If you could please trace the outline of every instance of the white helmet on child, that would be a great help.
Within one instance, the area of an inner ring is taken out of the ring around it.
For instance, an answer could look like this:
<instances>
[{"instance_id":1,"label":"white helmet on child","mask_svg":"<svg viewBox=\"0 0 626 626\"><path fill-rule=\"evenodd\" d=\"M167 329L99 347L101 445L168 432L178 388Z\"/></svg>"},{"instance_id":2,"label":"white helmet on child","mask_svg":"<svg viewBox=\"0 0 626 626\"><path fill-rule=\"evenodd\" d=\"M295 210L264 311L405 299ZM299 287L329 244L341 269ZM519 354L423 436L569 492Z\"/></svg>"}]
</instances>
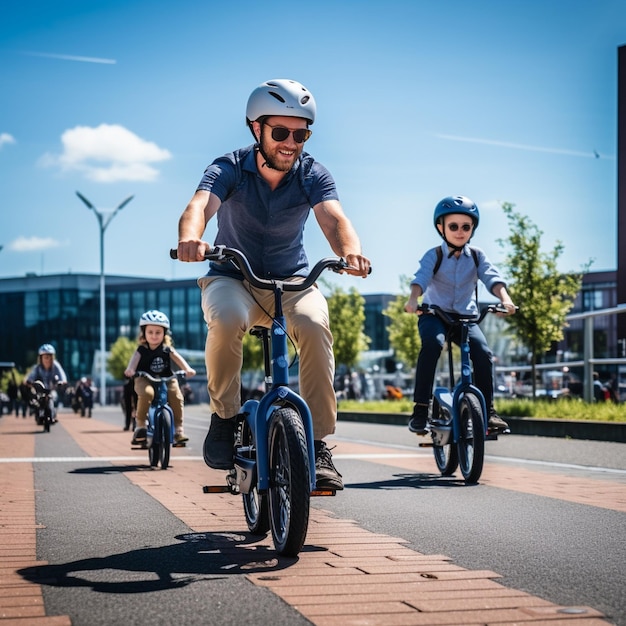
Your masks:
<instances>
[{"instance_id":1,"label":"white helmet on child","mask_svg":"<svg viewBox=\"0 0 626 626\"><path fill-rule=\"evenodd\" d=\"M151 310L142 314L140 321L140 327L148 325L153 325L160 326L166 329L170 329L170 323L168 317L162 312L158 310Z\"/></svg>"}]
</instances>

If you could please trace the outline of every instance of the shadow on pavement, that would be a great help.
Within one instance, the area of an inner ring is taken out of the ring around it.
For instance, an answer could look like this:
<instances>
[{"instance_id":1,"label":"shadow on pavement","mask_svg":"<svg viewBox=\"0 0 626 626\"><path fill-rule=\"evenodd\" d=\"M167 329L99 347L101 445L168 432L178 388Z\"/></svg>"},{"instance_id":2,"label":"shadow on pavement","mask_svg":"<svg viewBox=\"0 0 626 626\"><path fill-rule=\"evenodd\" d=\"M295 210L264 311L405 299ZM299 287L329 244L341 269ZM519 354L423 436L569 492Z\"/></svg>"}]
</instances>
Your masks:
<instances>
[{"instance_id":1,"label":"shadow on pavement","mask_svg":"<svg viewBox=\"0 0 626 626\"><path fill-rule=\"evenodd\" d=\"M297 562L296 558L278 557L270 546L253 546L260 537L234 532L202 533L192 533L176 536L180 543L154 548L143 548L109 556L83 559L62 564L34 566L18 570L19 575L33 583L55 587L88 587L97 592L131 594L159 591L183 587L204 580L216 580L242 574L280 571Z\"/></svg>"},{"instance_id":2,"label":"shadow on pavement","mask_svg":"<svg viewBox=\"0 0 626 626\"><path fill-rule=\"evenodd\" d=\"M467 485L462 478L450 477L444 477L438 474L425 474L406 473L402 474L394 474L393 479L382 481L375 481L364 483L350 483L345 486L350 489L404 489L408 488L417 489L447 488L458 487L471 487L475 485Z\"/></svg>"}]
</instances>

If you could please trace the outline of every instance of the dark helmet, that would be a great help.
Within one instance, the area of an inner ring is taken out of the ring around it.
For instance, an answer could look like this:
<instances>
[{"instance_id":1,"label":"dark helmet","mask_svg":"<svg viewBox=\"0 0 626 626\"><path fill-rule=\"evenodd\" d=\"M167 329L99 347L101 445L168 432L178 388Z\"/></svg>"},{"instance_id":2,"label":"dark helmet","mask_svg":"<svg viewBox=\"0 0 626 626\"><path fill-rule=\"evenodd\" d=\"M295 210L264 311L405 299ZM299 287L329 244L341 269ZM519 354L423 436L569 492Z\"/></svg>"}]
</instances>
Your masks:
<instances>
[{"instance_id":1,"label":"dark helmet","mask_svg":"<svg viewBox=\"0 0 626 626\"><path fill-rule=\"evenodd\" d=\"M469 198L462 196L451 196L443 199L435 206L433 221L436 229L438 224L444 216L452 214L465 214L472 218L474 226L474 233L479 223L479 210L475 203Z\"/></svg>"},{"instance_id":2,"label":"dark helmet","mask_svg":"<svg viewBox=\"0 0 626 626\"><path fill-rule=\"evenodd\" d=\"M316 104L312 94L308 89L298 82L290 79L274 79L261 84L252 92L247 102L246 117L248 125L262 117L269 116L277 116L300 117L306 119L310 125L315 122Z\"/></svg>"}]
</instances>

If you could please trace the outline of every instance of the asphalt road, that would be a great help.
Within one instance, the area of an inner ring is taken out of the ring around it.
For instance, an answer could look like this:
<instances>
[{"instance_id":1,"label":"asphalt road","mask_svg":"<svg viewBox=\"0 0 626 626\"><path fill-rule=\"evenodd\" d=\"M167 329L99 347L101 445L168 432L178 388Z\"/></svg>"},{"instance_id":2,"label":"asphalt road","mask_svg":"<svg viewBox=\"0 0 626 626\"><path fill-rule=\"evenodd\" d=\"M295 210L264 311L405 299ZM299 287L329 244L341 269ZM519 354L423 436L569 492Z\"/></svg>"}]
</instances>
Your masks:
<instances>
[{"instance_id":1,"label":"asphalt road","mask_svg":"<svg viewBox=\"0 0 626 626\"><path fill-rule=\"evenodd\" d=\"M37 519L46 527L37 533L37 557L51 564L33 574L43 586L47 614L70 615L73 626L202 624L239 625L245 623L299 626L310 622L267 589L251 585L238 573L228 573L226 555L205 545L200 553L189 528L166 508L128 480L125 474L134 471L134 464L84 463L85 453L64 430L55 427L49 435L36 437L36 457L56 460L35 463ZM365 455L335 454L335 462L344 476L346 489L334 498L314 499L312 505L356 521L365 529L406 539L411 548L426 554L445 554L463 568L492 570L502 575L501 583L559 604L592 606L617 624L626 626L626 567L625 502L607 508L569 500L566 485L561 497L488 484L468 486L456 478L441 478L432 459L432 471L408 472L392 455L432 457L430 449L417 448L417 438L400 426L339 422L334 440L339 450L342 444L368 443L390 449L389 459L372 461ZM558 484L563 478L596 481L599 486L626 485L626 444L569 440L511 435L487 444L486 475L540 469L549 485ZM180 454L198 457L208 425L207 407L187 407L186 430L192 441ZM121 430L122 412L109 407L93 415Z\"/></svg>"}]
</instances>

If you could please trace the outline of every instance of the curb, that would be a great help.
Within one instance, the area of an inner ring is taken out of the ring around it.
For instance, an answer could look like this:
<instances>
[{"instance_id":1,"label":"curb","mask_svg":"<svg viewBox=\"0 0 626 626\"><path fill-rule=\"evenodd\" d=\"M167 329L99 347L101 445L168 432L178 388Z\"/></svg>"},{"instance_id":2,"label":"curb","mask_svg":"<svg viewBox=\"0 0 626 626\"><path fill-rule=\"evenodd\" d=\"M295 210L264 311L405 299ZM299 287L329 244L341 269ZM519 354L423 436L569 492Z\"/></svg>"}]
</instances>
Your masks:
<instances>
[{"instance_id":1,"label":"curb","mask_svg":"<svg viewBox=\"0 0 626 626\"><path fill-rule=\"evenodd\" d=\"M626 443L626 422L602 422L594 421L542 419L506 416L505 420L510 426L511 434L603 441ZM348 412L338 411L338 420L406 426L410 414L398 413Z\"/></svg>"}]
</instances>

